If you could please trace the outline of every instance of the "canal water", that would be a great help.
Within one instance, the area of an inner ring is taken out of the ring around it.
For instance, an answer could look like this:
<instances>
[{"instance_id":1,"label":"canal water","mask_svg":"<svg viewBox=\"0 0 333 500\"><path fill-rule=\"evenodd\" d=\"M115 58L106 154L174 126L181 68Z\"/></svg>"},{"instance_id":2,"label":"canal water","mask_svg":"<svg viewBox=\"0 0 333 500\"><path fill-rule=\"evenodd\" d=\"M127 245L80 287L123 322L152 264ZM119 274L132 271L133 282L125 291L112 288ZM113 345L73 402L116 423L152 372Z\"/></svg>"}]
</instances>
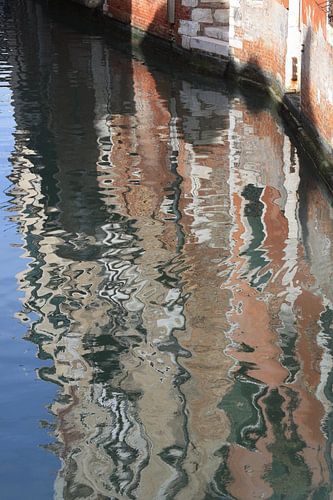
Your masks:
<instances>
[{"instance_id":1,"label":"canal water","mask_svg":"<svg viewBox=\"0 0 333 500\"><path fill-rule=\"evenodd\" d=\"M238 90L217 80L196 77L148 45L130 49L130 34L116 34L117 28L80 8L50 1L6 0L0 1L0 163L1 231L0 494L1 500L152 499L332 499L333 267L333 198L317 176L310 161L289 136L274 107L259 92Z\"/></svg>"}]
</instances>

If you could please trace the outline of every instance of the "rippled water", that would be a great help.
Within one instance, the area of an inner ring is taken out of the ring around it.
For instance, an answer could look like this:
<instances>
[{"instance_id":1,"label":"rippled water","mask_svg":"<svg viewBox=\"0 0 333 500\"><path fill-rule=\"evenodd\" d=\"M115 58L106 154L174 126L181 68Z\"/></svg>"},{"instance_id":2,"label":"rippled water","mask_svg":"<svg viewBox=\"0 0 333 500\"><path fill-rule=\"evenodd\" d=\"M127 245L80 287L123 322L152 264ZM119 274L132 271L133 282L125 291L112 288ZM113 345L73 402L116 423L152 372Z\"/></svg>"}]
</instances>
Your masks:
<instances>
[{"instance_id":1,"label":"rippled water","mask_svg":"<svg viewBox=\"0 0 333 500\"><path fill-rule=\"evenodd\" d=\"M1 499L135 499L328 499L332 496L333 270L333 219L332 198L313 173L310 162L285 133L282 123L262 95L225 88L221 80L199 80L159 57L153 58L150 49L128 51L129 36L112 34L113 29L77 8L46 2L22 0L0 2L1 257L1 268L0 461Z\"/></svg>"}]
</instances>

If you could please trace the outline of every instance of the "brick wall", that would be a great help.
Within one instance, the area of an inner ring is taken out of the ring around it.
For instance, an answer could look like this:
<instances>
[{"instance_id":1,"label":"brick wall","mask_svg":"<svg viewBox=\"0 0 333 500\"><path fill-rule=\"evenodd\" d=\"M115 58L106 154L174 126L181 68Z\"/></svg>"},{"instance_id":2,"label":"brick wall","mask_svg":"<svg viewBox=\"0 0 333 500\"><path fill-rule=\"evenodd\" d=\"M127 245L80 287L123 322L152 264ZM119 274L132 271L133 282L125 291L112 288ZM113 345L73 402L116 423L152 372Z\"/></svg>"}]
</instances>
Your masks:
<instances>
[{"instance_id":1,"label":"brick wall","mask_svg":"<svg viewBox=\"0 0 333 500\"><path fill-rule=\"evenodd\" d=\"M322 33L314 33L309 27L304 47L304 52L302 64L302 75L301 96L302 108L304 113L317 129L328 144L333 147L333 73L333 54L332 49L324 39Z\"/></svg>"},{"instance_id":2,"label":"brick wall","mask_svg":"<svg viewBox=\"0 0 333 500\"><path fill-rule=\"evenodd\" d=\"M175 23L169 23L168 18L167 0L104 0L104 12L120 21L165 39L174 41L186 49L198 50L224 57L228 57L229 21L229 0L175 0Z\"/></svg>"},{"instance_id":3,"label":"brick wall","mask_svg":"<svg viewBox=\"0 0 333 500\"><path fill-rule=\"evenodd\" d=\"M181 4L181 0L175 0L175 24L168 22L167 0L105 0L104 7L104 12L118 20L126 24L130 24L134 27L138 28L145 32L158 36L163 39L181 41L178 34L179 20L188 18L189 13L189 9Z\"/></svg>"},{"instance_id":4,"label":"brick wall","mask_svg":"<svg viewBox=\"0 0 333 500\"><path fill-rule=\"evenodd\" d=\"M327 14L314 0L303 0L302 23L304 50L303 48L302 65L301 96L302 108L304 113L315 126L326 143L332 148L333 146L333 70L333 28L329 26Z\"/></svg>"},{"instance_id":5,"label":"brick wall","mask_svg":"<svg viewBox=\"0 0 333 500\"><path fill-rule=\"evenodd\" d=\"M257 67L265 74L268 79L275 78L281 87L284 87L285 69L286 46L288 19L288 12L283 3L275 0L231 0L230 5L230 53L237 64L244 65L252 65Z\"/></svg>"}]
</instances>

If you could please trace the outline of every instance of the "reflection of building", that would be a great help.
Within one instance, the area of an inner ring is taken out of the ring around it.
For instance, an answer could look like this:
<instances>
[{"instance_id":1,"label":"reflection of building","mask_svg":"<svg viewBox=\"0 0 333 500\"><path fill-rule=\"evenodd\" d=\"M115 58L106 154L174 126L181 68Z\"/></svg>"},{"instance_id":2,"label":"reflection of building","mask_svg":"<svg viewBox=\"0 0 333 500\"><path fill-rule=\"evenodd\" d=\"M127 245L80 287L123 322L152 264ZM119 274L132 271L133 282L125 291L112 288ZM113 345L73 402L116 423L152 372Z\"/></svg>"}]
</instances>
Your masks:
<instances>
[{"instance_id":1,"label":"reflection of building","mask_svg":"<svg viewBox=\"0 0 333 500\"><path fill-rule=\"evenodd\" d=\"M229 293L223 286L225 265L229 250L228 246L230 226L230 208L228 192L228 109L229 103L226 96L217 92L197 89L184 82L180 90L178 106L182 117L182 128L186 143L179 153L178 172L182 177L182 191L179 204L182 215L181 222L185 237L183 249L185 269L183 273L183 291L188 297L185 306L186 330L177 334L180 344L191 353L191 357L180 361L190 376L181 388L186 400L187 418L187 430L190 440L183 466L190 479L187 485L179 494L179 498L203 498L210 489L210 481L220 462L219 450L226 440L230 430L226 414L217 406L231 385L227 375L231 362L223 353L227 343L225 333L228 328L225 314L228 307Z\"/></svg>"},{"instance_id":2,"label":"reflection of building","mask_svg":"<svg viewBox=\"0 0 333 500\"><path fill-rule=\"evenodd\" d=\"M331 349L328 340L331 330L331 214L319 188L309 192L303 181L294 149L267 110L251 114L239 98L229 98L222 92L183 81L169 82L164 75L110 48L99 36L80 35L68 26L51 31L42 6L27 2L31 26L37 16L41 32L29 52L24 46L16 48L22 70L18 67L12 84L18 129L13 164L13 196L30 263L18 279L25 296L23 307L38 314L27 337L40 345L39 357L50 358L54 366L41 369L40 376L59 385L59 395L50 408L56 416L57 451L63 462L55 484L57 498L207 498L231 495L237 498L283 496L292 483L303 496L328 489L330 466ZM40 75L41 86L26 95L26 86L35 74ZM26 34L30 24L17 20L18 31ZM320 263L315 253L319 245L324 257ZM309 199L297 195L300 189L310 193Z\"/></svg>"},{"instance_id":3,"label":"reflection of building","mask_svg":"<svg viewBox=\"0 0 333 500\"><path fill-rule=\"evenodd\" d=\"M23 221L28 219L23 228L28 243L28 253L35 258L32 266L38 273L38 282L29 283L29 273L21 278L21 285L26 294L25 306L38 312L40 319L34 324L31 338L40 344L41 352L54 360L54 368L41 370L41 376L62 386L60 397L52 406L58 422L56 433L63 463L56 485L57 496L68 498L119 495L130 497L141 483L142 496L153 496L165 478L164 489L179 488L182 480L173 463L177 465L184 446L181 399L173 387L177 372L177 343L171 339L172 330L183 327L182 300L172 271L163 270L176 246L173 216L165 200L172 201L173 179L168 160L170 115L157 94L153 104L150 96L154 83L140 63L124 62L122 70L127 80L136 72L135 104L140 111L135 116L130 106L129 115L117 113L117 105L107 101L109 91L107 70L118 62L116 54L106 66L103 61L111 56L93 40L80 48L74 43L74 53L71 59L72 43L67 44L65 61L72 61L72 68L63 70L66 75L82 70L89 54L95 55L92 74L80 80L79 89L88 88L87 105L83 110L91 116L73 116L71 105L64 110L61 125L53 116L51 122L55 153L59 163L55 172L55 206L49 206L42 221L35 228L31 213L38 209L32 190L18 202ZM16 184L26 185L29 174L18 169ZM72 103L77 88L75 75L72 90L62 95ZM162 272L168 272L171 282L158 281ZM95 104L90 89L91 76L95 84ZM159 127L161 131L154 144L151 137ZM143 187L136 190L133 181L141 180ZM133 98L123 86L125 100ZM128 168L128 161L132 157L134 171ZM17 88L16 103L21 97L21 88ZM126 138L128 122L133 133ZM58 83L56 74L49 90ZM38 192L42 207L46 199ZM66 144L66 133L72 136ZM147 88L139 86L146 80ZM87 129L80 130L81 121ZM94 120L96 131L90 128ZM126 147L117 149L123 141ZM38 150L36 158L44 153Z\"/></svg>"},{"instance_id":4,"label":"reflection of building","mask_svg":"<svg viewBox=\"0 0 333 500\"><path fill-rule=\"evenodd\" d=\"M230 338L233 342L227 352L237 361L236 383L221 404L232 422L231 441L226 460L230 473L229 493L236 497L270 498L272 494L285 496L292 489L307 497L311 491L324 491L330 484L325 454L325 436L320 427L324 415L322 403L313 395L319 383L319 361L322 356L322 349L315 340L324 303L314 288L315 283L304 260L302 247L299 242L297 193L299 181L298 162L289 143L277 129L274 134L271 118L261 114L258 128L247 123L246 116L235 115L233 136L237 133L241 147L246 152L249 142L255 151L268 136L266 131L270 129L271 153L269 164L252 155L249 163L247 154L242 157L234 146L236 160L231 167L231 195L233 202L234 225L230 274L228 284L233 296L229 320L231 324ZM277 185L271 174L281 169L283 159L284 186Z\"/></svg>"}]
</instances>

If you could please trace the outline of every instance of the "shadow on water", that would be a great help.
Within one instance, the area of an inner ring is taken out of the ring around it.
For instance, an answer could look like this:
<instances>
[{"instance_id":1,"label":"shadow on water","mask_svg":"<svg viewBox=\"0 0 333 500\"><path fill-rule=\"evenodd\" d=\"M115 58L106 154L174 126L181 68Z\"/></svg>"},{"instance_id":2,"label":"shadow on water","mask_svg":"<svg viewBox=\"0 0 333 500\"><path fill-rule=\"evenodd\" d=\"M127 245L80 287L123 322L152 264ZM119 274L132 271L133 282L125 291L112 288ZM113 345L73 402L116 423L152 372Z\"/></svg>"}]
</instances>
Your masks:
<instances>
[{"instance_id":1,"label":"shadow on water","mask_svg":"<svg viewBox=\"0 0 333 500\"><path fill-rule=\"evenodd\" d=\"M22 0L6 4L6 16L15 21L10 58L12 66L11 84L16 127L9 196L29 261L17 281L24 296L21 314L36 313L26 338L39 346L39 358L52 361L39 371L39 376L60 386L50 408L56 419L52 449L62 460L55 483L56 498L286 498L291 490L297 498L329 498L332 479L331 445L332 311L332 200L313 177L304 155L286 135L276 113L263 93L232 88L211 78L193 77L145 41L139 49L129 45L132 34L110 25L78 6Z\"/></svg>"}]
</instances>

